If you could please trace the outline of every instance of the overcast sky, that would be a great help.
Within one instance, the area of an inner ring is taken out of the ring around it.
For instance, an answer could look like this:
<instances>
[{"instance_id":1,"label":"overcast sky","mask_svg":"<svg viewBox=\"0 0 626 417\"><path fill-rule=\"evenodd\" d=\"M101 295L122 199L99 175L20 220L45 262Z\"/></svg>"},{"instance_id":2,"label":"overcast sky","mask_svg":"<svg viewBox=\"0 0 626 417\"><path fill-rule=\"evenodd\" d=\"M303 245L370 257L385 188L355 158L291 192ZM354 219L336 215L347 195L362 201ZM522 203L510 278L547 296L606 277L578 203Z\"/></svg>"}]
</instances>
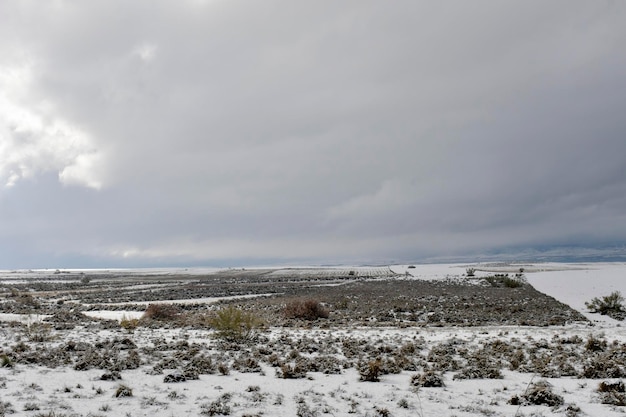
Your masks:
<instances>
[{"instance_id":1,"label":"overcast sky","mask_svg":"<svg viewBox=\"0 0 626 417\"><path fill-rule=\"evenodd\" d=\"M626 229L626 1L365 1L238 1L234 0L126 1L0 1L0 268L327 263L406 261L566 247L590 248L625 247Z\"/></svg>"}]
</instances>

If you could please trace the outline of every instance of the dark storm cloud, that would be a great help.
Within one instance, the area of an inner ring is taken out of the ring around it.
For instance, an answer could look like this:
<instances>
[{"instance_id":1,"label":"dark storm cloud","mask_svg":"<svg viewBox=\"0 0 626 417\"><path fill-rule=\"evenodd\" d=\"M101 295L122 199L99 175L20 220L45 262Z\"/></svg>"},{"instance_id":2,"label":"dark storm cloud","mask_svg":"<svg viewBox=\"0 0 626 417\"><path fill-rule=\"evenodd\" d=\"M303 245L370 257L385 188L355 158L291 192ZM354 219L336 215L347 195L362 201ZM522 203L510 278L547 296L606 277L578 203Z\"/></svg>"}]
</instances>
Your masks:
<instances>
[{"instance_id":1,"label":"dark storm cloud","mask_svg":"<svg viewBox=\"0 0 626 417\"><path fill-rule=\"evenodd\" d=\"M626 104L626 58L621 50L626 40L626 6L618 2L393 2L242 2L234 1L132 2L6 2L0 5L0 183L1 238L6 266L76 259L113 264L254 259L262 260L357 261L479 253L505 247L533 248L554 245L602 245L622 242L626 236L625 122L622 114Z\"/></svg>"}]
</instances>

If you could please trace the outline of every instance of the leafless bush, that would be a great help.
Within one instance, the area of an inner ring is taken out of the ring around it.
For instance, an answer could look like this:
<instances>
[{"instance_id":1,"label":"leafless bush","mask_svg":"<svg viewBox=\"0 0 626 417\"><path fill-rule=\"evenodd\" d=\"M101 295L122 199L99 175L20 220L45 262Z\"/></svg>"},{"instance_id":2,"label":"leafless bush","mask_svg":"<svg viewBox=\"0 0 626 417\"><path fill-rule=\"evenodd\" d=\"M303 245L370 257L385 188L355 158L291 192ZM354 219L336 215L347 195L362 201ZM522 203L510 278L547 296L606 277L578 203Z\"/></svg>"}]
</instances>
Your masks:
<instances>
[{"instance_id":1,"label":"leafless bush","mask_svg":"<svg viewBox=\"0 0 626 417\"><path fill-rule=\"evenodd\" d=\"M284 313L285 317L294 319L315 320L321 318L329 318L329 311L319 301L312 299L296 299L288 302L284 309Z\"/></svg>"}]
</instances>

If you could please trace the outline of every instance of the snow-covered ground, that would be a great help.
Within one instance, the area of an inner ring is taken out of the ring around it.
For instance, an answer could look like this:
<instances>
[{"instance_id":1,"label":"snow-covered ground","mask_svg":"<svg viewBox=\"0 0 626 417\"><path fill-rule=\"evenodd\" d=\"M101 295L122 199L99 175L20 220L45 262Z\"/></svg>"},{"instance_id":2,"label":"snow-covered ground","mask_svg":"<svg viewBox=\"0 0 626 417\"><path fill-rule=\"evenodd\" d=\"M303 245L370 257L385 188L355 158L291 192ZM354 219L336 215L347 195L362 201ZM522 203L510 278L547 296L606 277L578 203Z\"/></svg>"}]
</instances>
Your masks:
<instances>
[{"instance_id":1,"label":"snow-covered ground","mask_svg":"<svg viewBox=\"0 0 626 417\"><path fill-rule=\"evenodd\" d=\"M443 373L445 387L417 388L411 384L411 379L419 370L383 375L379 382L361 382L357 369L349 368L336 375L310 371L303 379L284 379L276 376L276 369L261 362L261 372L240 372L232 369L228 375L217 373L178 383L164 383L164 374L148 372L156 364L144 362L139 368L121 372L122 380L101 380L103 369L80 371L68 366L52 368L19 363L11 367L0 368L0 415L53 416L190 416L213 415L256 416L423 416L624 416L624 407L602 404L597 390L600 380L573 377L543 378L536 374L502 369L502 379L453 379L453 372ZM526 279L537 289L581 311L594 321L594 325L576 323L565 326L540 328L501 326L473 328L428 328L378 329L366 328L333 330L325 329L293 329L271 328L264 334L269 340L298 339L320 340L331 337L349 337L394 346L415 341L430 346L448 341L480 346L499 340L505 343L532 343L578 337L584 340L594 337L611 342L626 343L626 329L614 320L586 313L584 302L617 290L626 294L626 263L605 264L546 264L524 265ZM220 350L210 330L137 328L131 335L121 328L95 333L87 328L79 327L72 330L54 331L51 338L36 347L55 347L70 340L92 342L122 338L131 338L139 348L153 346L157 341L196 343L213 352ZM469 266L476 267L478 276L496 271L516 273L520 266L478 265L399 265L390 267L393 272L417 279L441 279L463 275ZM557 406L508 404L513 396L521 396L535 383L543 379L551 384L553 392L564 399L564 404ZM0 327L0 353L24 339L12 326ZM114 397L121 384L132 389L132 397Z\"/></svg>"}]
</instances>

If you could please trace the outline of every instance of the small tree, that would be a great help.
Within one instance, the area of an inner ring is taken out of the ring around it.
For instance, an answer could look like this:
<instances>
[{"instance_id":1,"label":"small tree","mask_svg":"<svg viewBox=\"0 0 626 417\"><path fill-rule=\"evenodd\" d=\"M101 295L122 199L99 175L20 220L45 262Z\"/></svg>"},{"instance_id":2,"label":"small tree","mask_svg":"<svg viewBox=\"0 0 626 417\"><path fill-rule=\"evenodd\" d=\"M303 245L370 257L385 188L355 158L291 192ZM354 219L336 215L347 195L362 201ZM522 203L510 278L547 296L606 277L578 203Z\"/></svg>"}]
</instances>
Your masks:
<instances>
[{"instance_id":1,"label":"small tree","mask_svg":"<svg viewBox=\"0 0 626 417\"><path fill-rule=\"evenodd\" d=\"M623 320L626 316L626 310L624 307L624 298L619 291L615 291L610 294L601 298L595 297L590 301L585 303L586 308L593 313L599 313L602 315L608 315L608 316L618 320Z\"/></svg>"}]
</instances>

